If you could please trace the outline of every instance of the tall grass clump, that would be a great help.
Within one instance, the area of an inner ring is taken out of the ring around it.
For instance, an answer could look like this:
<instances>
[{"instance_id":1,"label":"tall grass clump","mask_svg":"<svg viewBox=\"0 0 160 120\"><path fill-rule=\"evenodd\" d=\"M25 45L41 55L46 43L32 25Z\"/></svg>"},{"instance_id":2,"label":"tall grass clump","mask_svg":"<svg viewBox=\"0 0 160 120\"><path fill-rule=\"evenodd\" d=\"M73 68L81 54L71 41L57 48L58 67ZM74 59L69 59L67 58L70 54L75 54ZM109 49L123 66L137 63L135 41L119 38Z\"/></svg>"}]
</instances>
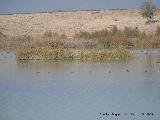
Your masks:
<instances>
[{"instance_id":1,"label":"tall grass clump","mask_svg":"<svg viewBox=\"0 0 160 120\"><path fill-rule=\"evenodd\" d=\"M159 36L160 36L160 26L158 26L156 31L156 35Z\"/></svg>"},{"instance_id":2,"label":"tall grass clump","mask_svg":"<svg viewBox=\"0 0 160 120\"><path fill-rule=\"evenodd\" d=\"M158 26L154 37L155 47L156 48L160 48L160 25L159 28Z\"/></svg>"},{"instance_id":3,"label":"tall grass clump","mask_svg":"<svg viewBox=\"0 0 160 120\"><path fill-rule=\"evenodd\" d=\"M44 32L42 36L45 37L50 37L48 38L58 36L58 34L54 32L49 31L45 31L47 32Z\"/></svg>"},{"instance_id":4,"label":"tall grass clump","mask_svg":"<svg viewBox=\"0 0 160 120\"><path fill-rule=\"evenodd\" d=\"M87 39L100 38L108 35L109 33L110 32L106 29L103 30L97 31L96 31L92 33L88 32L84 31L86 32L82 31L81 31L75 35L75 38L82 38Z\"/></svg>"},{"instance_id":5,"label":"tall grass clump","mask_svg":"<svg viewBox=\"0 0 160 120\"><path fill-rule=\"evenodd\" d=\"M68 37L64 34L59 34L55 32L49 31L47 31L43 33L42 36L44 38L53 38L66 39Z\"/></svg>"},{"instance_id":6,"label":"tall grass clump","mask_svg":"<svg viewBox=\"0 0 160 120\"><path fill-rule=\"evenodd\" d=\"M129 27L125 27L124 32L126 37L129 38L135 38L139 36L141 34L139 30L138 31L138 27L134 28Z\"/></svg>"},{"instance_id":7,"label":"tall grass clump","mask_svg":"<svg viewBox=\"0 0 160 120\"><path fill-rule=\"evenodd\" d=\"M6 35L4 34L2 33L4 32L0 32L0 50L7 48L7 44L5 40L6 39Z\"/></svg>"}]
</instances>

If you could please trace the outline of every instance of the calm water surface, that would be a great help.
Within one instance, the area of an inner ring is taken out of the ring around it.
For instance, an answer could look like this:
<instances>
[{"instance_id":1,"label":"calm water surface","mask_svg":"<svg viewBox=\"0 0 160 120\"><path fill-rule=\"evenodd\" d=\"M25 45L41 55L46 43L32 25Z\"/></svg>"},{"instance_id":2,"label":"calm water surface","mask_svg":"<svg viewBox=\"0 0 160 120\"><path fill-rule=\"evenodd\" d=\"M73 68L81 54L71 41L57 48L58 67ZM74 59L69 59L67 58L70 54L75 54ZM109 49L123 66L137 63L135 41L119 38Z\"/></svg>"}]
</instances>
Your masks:
<instances>
[{"instance_id":1,"label":"calm water surface","mask_svg":"<svg viewBox=\"0 0 160 120\"><path fill-rule=\"evenodd\" d=\"M146 56L139 50L135 51L136 56L133 60L126 62L90 63L66 62L67 63L59 62L19 62L15 60L14 53L10 52L1 52L0 55L0 120L160 120L160 62L160 50L151 50ZM104 113L119 113L122 115L116 117L112 115L107 116L101 115ZM146 114L146 112L155 114L152 116L142 115L142 113ZM130 113L134 113L135 115L130 115Z\"/></svg>"}]
</instances>

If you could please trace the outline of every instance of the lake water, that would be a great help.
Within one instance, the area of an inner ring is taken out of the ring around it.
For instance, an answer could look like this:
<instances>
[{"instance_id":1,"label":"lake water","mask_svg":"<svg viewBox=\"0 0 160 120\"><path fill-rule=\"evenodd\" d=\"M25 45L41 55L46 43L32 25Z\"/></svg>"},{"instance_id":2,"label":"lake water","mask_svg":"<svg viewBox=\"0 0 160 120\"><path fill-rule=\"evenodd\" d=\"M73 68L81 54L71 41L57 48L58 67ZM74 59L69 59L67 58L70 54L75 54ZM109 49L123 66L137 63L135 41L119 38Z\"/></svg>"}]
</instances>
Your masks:
<instances>
[{"instance_id":1,"label":"lake water","mask_svg":"<svg viewBox=\"0 0 160 120\"><path fill-rule=\"evenodd\" d=\"M138 50L135 53L135 58L127 62L90 63L70 62L23 62L19 62L15 60L14 52L1 52L0 55L0 120L160 120L160 62L160 50L150 50L146 56L142 51ZM113 115L117 113L122 115L117 116ZM153 113L148 115L147 113Z\"/></svg>"}]
</instances>

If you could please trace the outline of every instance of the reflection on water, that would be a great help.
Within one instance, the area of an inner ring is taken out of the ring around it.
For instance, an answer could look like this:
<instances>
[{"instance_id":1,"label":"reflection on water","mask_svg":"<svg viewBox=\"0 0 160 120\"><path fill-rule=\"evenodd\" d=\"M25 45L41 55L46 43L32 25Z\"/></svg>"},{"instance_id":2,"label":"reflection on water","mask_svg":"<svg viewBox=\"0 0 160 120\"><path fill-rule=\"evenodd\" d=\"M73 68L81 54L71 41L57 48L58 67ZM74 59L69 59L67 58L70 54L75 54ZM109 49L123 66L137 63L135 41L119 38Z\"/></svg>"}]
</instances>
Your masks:
<instances>
[{"instance_id":1,"label":"reflection on water","mask_svg":"<svg viewBox=\"0 0 160 120\"><path fill-rule=\"evenodd\" d=\"M28 62L23 61L19 62L13 59L15 55L8 53L3 53L4 57L0 57L0 120L63 120L112 120L116 119L121 120L127 119L128 120L132 119L137 120L159 120L160 116L160 77L160 63L158 61L160 54L158 50L149 51L147 55L145 55L140 51L135 51L136 56L133 60L126 62L95 63L61 62ZM124 115L117 117L100 115L100 113L135 113L135 116ZM154 116L143 116L139 114L142 113L154 113Z\"/></svg>"}]
</instances>

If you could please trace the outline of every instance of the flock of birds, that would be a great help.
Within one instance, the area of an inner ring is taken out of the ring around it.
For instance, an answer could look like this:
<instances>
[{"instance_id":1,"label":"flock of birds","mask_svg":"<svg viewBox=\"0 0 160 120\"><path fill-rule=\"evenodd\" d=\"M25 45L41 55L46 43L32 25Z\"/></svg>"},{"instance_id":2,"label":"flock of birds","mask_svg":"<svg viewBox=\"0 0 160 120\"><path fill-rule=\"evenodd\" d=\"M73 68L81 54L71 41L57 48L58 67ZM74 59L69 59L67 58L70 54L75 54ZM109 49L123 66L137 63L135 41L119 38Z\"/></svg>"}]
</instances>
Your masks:
<instances>
[{"instance_id":1,"label":"flock of birds","mask_svg":"<svg viewBox=\"0 0 160 120\"><path fill-rule=\"evenodd\" d=\"M107 72L110 74L113 72L110 70ZM126 69L126 72L130 72L130 70L128 69ZM69 73L73 74L76 72L73 71ZM147 70L143 71L146 73L149 71ZM38 74L42 73L38 71L39 72L35 72ZM94 72L90 70L89 73L90 73ZM48 72L49 75L51 72Z\"/></svg>"}]
</instances>

